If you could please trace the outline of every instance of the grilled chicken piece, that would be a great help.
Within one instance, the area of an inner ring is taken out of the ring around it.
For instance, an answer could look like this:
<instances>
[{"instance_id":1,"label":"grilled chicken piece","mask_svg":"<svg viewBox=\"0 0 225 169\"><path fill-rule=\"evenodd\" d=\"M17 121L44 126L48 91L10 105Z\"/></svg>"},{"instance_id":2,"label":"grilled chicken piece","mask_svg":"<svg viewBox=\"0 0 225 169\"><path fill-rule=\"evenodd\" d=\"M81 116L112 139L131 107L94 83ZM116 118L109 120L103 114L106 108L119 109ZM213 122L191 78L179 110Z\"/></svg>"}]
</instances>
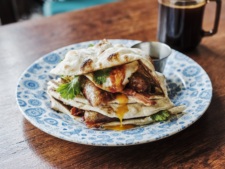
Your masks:
<instances>
[{"instance_id":1,"label":"grilled chicken piece","mask_svg":"<svg viewBox=\"0 0 225 169\"><path fill-rule=\"evenodd\" d=\"M83 87L83 93L85 97L89 102L92 106L94 106L103 105L112 100L115 99L115 96L111 93L105 91L95 86L93 82L92 82L86 78L84 81L84 83L82 87Z\"/></svg>"}]
</instances>

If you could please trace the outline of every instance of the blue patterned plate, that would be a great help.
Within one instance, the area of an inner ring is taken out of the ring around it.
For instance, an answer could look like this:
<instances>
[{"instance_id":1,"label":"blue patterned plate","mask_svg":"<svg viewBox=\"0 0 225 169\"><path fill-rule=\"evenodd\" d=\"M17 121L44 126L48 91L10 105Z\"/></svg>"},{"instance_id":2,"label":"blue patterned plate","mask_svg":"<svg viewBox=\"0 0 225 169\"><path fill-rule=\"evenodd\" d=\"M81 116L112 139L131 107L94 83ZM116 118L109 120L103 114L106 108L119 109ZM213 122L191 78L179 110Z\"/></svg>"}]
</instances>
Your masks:
<instances>
[{"instance_id":1,"label":"blue patterned plate","mask_svg":"<svg viewBox=\"0 0 225 169\"><path fill-rule=\"evenodd\" d=\"M183 54L173 50L171 57L169 57L165 69L165 75L167 79L169 96L175 105L186 105L186 112L183 116L171 120L167 122L157 123L128 130L122 131L115 131L91 129L87 128L84 124L74 121L69 115L58 113L50 108L50 102L46 92L47 82L55 77L48 72L64 57L64 56L67 51L80 48L85 48L90 44L94 44L99 41L89 41L68 46L49 53L36 61L24 72L19 80L17 88L17 100L19 107L25 118L38 128L47 133L56 137L72 142L90 145L105 146L122 146L140 144L155 141L167 137L185 129L199 119L207 109L210 103L212 95L212 89L211 82L207 74L198 64L188 57ZM130 46L139 42L140 41L128 40L111 40L112 43L119 43Z\"/></svg>"}]
</instances>

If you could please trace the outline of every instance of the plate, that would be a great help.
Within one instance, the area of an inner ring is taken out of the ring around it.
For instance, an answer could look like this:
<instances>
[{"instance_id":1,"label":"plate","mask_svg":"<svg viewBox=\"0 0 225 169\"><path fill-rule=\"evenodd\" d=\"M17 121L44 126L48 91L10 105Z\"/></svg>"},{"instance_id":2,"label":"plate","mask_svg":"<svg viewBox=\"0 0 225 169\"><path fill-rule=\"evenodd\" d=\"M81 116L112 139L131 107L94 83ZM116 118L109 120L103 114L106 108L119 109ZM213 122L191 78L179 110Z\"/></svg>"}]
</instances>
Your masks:
<instances>
[{"instance_id":1,"label":"plate","mask_svg":"<svg viewBox=\"0 0 225 169\"><path fill-rule=\"evenodd\" d=\"M212 87L211 82L208 76L201 66L191 59L178 51L173 50L172 55L168 58L164 73L167 79L168 93L170 98L175 105L185 105L186 107L184 115L178 118L171 119L170 121L151 124L123 131L116 131L93 129L88 129L85 125L75 121L69 115L58 113L50 108L50 102L46 92L47 82L55 77L48 72L54 67L64 58L65 53L70 50L89 47L88 45L97 43L99 41L88 41L64 47L54 51L42 57L36 61L29 67L25 71L20 78L17 87L17 102L21 111L25 118L38 128L43 131L58 138L77 143L90 145L103 146L123 146L141 144L150 142L165 138L183 130L199 119L204 113L210 104L212 95ZM120 43L127 46L131 46L139 42L134 40L109 40L113 43Z\"/></svg>"}]
</instances>

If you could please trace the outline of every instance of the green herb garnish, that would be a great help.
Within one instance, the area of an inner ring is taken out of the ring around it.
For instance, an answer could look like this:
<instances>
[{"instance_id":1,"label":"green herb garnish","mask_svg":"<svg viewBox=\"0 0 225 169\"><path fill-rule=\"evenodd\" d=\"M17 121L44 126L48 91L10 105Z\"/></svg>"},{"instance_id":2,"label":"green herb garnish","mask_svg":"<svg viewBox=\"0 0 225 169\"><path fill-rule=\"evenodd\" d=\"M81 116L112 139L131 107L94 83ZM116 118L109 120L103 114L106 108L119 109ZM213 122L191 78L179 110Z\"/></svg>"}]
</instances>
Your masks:
<instances>
[{"instance_id":1,"label":"green herb garnish","mask_svg":"<svg viewBox=\"0 0 225 169\"><path fill-rule=\"evenodd\" d=\"M95 45L93 44L89 44L88 47L93 47Z\"/></svg>"},{"instance_id":2,"label":"green herb garnish","mask_svg":"<svg viewBox=\"0 0 225 169\"><path fill-rule=\"evenodd\" d=\"M155 122L159 122L166 121L171 117L171 113L170 115L169 111L165 110L163 110L155 114L151 115L151 117Z\"/></svg>"},{"instance_id":3,"label":"green herb garnish","mask_svg":"<svg viewBox=\"0 0 225 169\"><path fill-rule=\"evenodd\" d=\"M56 91L60 93L61 97L65 99L72 99L76 96L81 94L81 85L79 81L79 77L77 76L75 76L74 79L67 83L62 84L58 87Z\"/></svg>"},{"instance_id":4,"label":"green herb garnish","mask_svg":"<svg viewBox=\"0 0 225 169\"><path fill-rule=\"evenodd\" d=\"M109 68L101 70L99 70L94 72L94 81L99 84L101 85L102 84L106 82L106 78L109 76L111 69Z\"/></svg>"}]
</instances>

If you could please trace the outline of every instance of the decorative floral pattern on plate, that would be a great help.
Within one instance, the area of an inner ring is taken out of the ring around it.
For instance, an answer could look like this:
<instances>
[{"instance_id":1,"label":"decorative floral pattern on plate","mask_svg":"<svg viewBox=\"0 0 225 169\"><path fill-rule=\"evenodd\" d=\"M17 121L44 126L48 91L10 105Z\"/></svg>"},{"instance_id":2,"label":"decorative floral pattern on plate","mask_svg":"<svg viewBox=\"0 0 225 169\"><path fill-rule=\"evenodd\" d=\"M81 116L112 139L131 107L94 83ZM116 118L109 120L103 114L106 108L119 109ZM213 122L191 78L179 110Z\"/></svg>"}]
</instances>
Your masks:
<instances>
[{"instance_id":1,"label":"decorative floral pattern on plate","mask_svg":"<svg viewBox=\"0 0 225 169\"><path fill-rule=\"evenodd\" d=\"M73 120L71 116L56 112L50 108L50 102L46 92L47 82L54 77L48 72L59 63L61 59L63 59L66 52L70 50L89 47L88 46L96 43L99 41L88 41L61 48L46 55L36 61L24 72L19 80L17 87L17 102L25 118L38 128L47 133L56 137L72 142L90 145L103 146L121 146L141 144L154 141L165 138L185 129L199 119L204 113L210 104L212 95L212 87L211 82L207 74L198 64L188 57L177 51L173 50L172 54L168 59L164 74L166 76L169 96L175 105L186 105L185 113L180 117L178 117L166 122L156 123L123 131L117 131L93 129L89 129L85 125ZM139 42L134 40L109 40L113 43L120 43L127 46L131 46Z\"/></svg>"}]
</instances>

